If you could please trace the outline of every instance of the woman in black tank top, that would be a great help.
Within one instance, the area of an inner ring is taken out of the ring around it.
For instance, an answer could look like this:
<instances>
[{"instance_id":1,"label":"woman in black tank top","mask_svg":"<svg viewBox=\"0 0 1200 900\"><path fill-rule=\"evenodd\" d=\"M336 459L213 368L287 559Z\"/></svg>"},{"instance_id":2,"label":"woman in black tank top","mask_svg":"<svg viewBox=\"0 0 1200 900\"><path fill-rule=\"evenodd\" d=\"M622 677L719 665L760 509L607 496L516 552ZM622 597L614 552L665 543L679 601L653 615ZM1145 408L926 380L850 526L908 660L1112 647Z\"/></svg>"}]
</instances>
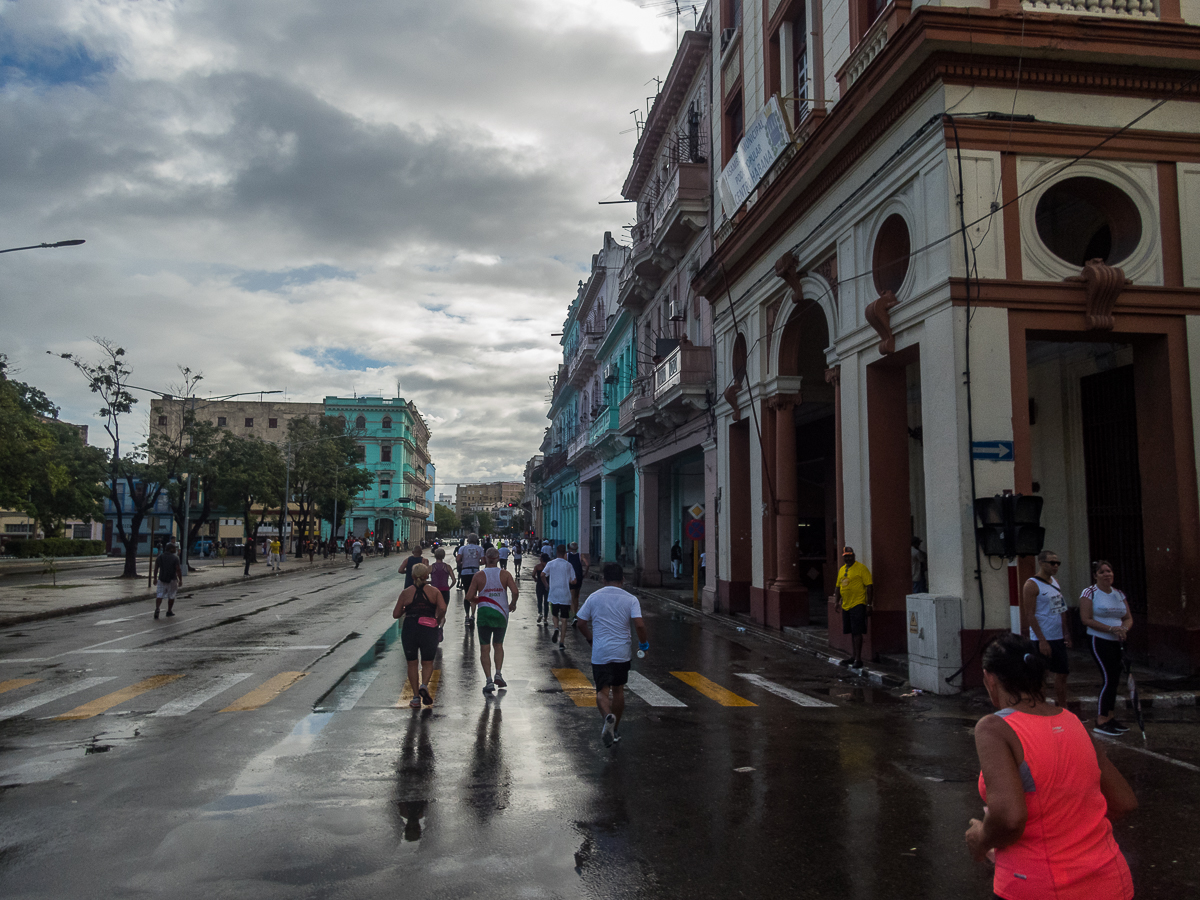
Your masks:
<instances>
[{"instance_id":1,"label":"woman in black tank top","mask_svg":"<svg viewBox=\"0 0 1200 900\"><path fill-rule=\"evenodd\" d=\"M414 583L402 592L393 611L393 618L402 619L401 640L407 663L408 680L413 692L410 708L421 708L422 701L430 706L434 703L429 687L434 660L441 637L441 629L446 613L446 604L441 592L429 585L429 567L422 563L408 567ZM418 656L420 660L420 678L418 674Z\"/></svg>"}]
</instances>

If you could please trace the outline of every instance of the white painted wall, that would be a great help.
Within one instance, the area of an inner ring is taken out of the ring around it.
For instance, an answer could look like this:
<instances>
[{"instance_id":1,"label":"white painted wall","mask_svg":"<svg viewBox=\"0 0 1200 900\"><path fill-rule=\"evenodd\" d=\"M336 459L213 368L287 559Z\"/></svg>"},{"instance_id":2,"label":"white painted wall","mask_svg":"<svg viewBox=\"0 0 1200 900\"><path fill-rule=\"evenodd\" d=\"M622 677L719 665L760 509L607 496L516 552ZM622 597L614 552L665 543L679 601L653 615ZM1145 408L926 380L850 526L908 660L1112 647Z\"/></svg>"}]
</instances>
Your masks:
<instances>
[{"instance_id":1,"label":"white painted wall","mask_svg":"<svg viewBox=\"0 0 1200 900\"><path fill-rule=\"evenodd\" d=\"M1004 262L1003 212L999 209L993 214L991 210L991 203L1001 204L1000 190L1001 172L999 151L964 150L961 154L962 177L966 187L963 193L963 210L969 241L973 251L973 265L978 268L971 274L981 278L1004 278L1006 274ZM948 180L946 188L950 205L948 220L950 230L961 227L957 198L959 191L958 155L954 149L948 150L944 173ZM966 274L961 236L956 235L951 241L950 263L953 277L962 279ZM935 260L941 255L931 255Z\"/></svg>"}]
</instances>

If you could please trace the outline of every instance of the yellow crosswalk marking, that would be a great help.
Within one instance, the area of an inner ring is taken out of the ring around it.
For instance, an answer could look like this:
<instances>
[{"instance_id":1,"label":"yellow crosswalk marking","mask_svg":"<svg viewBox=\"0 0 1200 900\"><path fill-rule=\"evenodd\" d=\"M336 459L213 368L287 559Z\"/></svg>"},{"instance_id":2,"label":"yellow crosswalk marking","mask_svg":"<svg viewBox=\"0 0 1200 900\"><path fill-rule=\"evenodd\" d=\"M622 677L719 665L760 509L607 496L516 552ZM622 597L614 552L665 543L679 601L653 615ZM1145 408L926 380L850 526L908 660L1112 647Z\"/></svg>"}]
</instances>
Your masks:
<instances>
[{"instance_id":1,"label":"yellow crosswalk marking","mask_svg":"<svg viewBox=\"0 0 1200 900\"><path fill-rule=\"evenodd\" d=\"M259 687L251 691L220 711L225 712L255 710L268 703L281 693L285 691L307 673L301 672L281 672Z\"/></svg>"},{"instance_id":2,"label":"yellow crosswalk marking","mask_svg":"<svg viewBox=\"0 0 1200 900\"><path fill-rule=\"evenodd\" d=\"M142 694L184 677L183 674L153 676L135 684L91 701L55 718L59 720L79 720L91 718Z\"/></svg>"},{"instance_id":3,"label":"yellow crosswalk marking","mask_svg":"<svg viewBox=\"0 0 1200 900\"><path fill-rule=\"evenodd\" d=\"M19 688L31 684L35 683L41 679L35 678L18 678L0 682L0 693Z\"/></svg>"},{"instance_id":4,"label":"yellow crosswalk marking","mask_svg":"<svg viewBox=\"0 0 1200 900\"><path fill-rule=\"evenodd\" d=\"M397 707L406 706L411 702L413 695L411 684L406 680L401 694L395 706ZM431 694L435 701L437 700L438 687L440 679L440 669L435 669L431 675L428 687Z\"/></svg>"},{"instance_id":5,"label":"yellow crosswalk marking","mask_svg":"<svg viewBox=\"0 0 1200 900\"><path fill-rule=\"evenodd\" d=\"M591 682L580 670L573 668L554 668L552 671L564 691L578 707L596 707L596 698L595 689Z\"/></svg>"},{"instance_id":6,"label":"yellow crosswalk marking","mask_svg":"<svg viewBox=\"0 0 1200 900\"><path fill-rule=\"evenodd\" d=\"M723 706L732 707L752 707L758 705L737 695L696 672L677 672L671 674L704 695Z\"/></svg>"}]
</instances>

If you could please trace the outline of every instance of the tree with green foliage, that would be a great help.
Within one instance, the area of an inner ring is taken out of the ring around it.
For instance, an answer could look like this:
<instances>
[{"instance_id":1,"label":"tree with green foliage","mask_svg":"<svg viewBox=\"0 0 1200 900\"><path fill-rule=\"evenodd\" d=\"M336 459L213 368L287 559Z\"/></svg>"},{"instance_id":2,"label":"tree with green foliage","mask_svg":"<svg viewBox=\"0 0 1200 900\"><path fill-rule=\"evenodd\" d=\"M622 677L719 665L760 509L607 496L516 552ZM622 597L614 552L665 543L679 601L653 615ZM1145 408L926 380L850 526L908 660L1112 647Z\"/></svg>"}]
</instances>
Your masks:
<instances>
[{"instance_id":1,"label":"tree with green foliage","mask_svg":"<svg viewBox=\"0 0 1200 900\"><path fill-rule=\"evenodd\" d=\"M54 439L54 445L43 456L43 476L30 487L28 512L49 539L63 536L65 522L69 520L102 521L104 517L103 501L108 492L105 483L108 467L107 454L101 449L85 444L77 427L64 423L44 423Z\"/></svg>"},{"instance_id":2,"label":"tree with green foliage","mask_svg":"<svg viewBox=\"0 0 1200 900\"><path fill-rule=\"evenodd\" d=\"M295 507L294 513L289 509L294 529L298 525L302 533L314 526L322 509L332 506L335 495L343 508L350 498L373 483L373 473L359 464L357 433L344 427L338 418L330 416L295 417L288 422L288 439L292 461L289 480L290 500ZM303 548L298 540L295 550L297 557L302 556Z\"/></svg>"},{"instance_id":3,"label":"tree with green foliage","mask_svg":"<svg viewBox=\"0 0 1200 900\"><path fill-rule=\"evenodd\" d=\"M494 522L490 512L486 510L476 510L473 514L477 522L477 533L481 535L486 535L491 534L494 529Z\"/></svg>"},{"instance_id":4,"label":"tree with green foliage","mask_svg":"<svg viewBox=\"0 0 1200 900\"><path fill-rule=\"evenodd\" d=\"M452 508L440 503L435 503L434 511L436 524L439 537L446 538L458 531L462 526L458 516Z\"/></svg>"},{"instance_id":5,"label":"tree with green foliage","mask_svg":"<svg viewBox=\"0 0 1200 900\"><path fill-rule=\"evenodd\" d=\"M20 382L8 378L7 358L0 354L0 507L29 511L30 491L42 478L42 465L46 454L52 452L55 446L55 437L40 419L38 414L54 416L58 410L41 393ZM40 396L46 402L39 404L32 392Z\"/></svg>"},{"instance_id":6,"label":"tree with green foliage","mask_svg":"<svg viewBox=\"0 0 1200 900\"><path fill-rule=\"evenodd\" d=\"M278 446L253 436L240 437L224 431L213 451L210 463L217 474L211 492L213 503L220 508L240 510L243 521L244 540L256 547L258 530L265 515L257 519L251 514L254 506L266 506L283 494L285 467L283 454Z\"/></svg>"}]
</instances>

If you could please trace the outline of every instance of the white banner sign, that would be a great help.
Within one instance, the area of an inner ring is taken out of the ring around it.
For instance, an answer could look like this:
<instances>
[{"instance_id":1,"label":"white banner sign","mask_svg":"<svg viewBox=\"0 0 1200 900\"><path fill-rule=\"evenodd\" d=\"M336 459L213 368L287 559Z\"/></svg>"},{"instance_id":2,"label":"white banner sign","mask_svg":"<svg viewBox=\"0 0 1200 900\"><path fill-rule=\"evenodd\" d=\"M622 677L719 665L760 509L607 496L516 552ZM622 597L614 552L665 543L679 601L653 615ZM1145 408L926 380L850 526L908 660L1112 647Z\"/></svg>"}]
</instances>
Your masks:
<instances>
[{"instance_id":1,"label":"white banner sign","mask_svg":"<svg viewBox=\"0 0 1200 900\"><path fill-rule=\"evenodd\" d=\"M718 184L725 216L730 217L737 211L790 143L787 126L776 96L772 96L764 108L749 125L734 155L721 173Z\"/></svg>"}]
</instances>

